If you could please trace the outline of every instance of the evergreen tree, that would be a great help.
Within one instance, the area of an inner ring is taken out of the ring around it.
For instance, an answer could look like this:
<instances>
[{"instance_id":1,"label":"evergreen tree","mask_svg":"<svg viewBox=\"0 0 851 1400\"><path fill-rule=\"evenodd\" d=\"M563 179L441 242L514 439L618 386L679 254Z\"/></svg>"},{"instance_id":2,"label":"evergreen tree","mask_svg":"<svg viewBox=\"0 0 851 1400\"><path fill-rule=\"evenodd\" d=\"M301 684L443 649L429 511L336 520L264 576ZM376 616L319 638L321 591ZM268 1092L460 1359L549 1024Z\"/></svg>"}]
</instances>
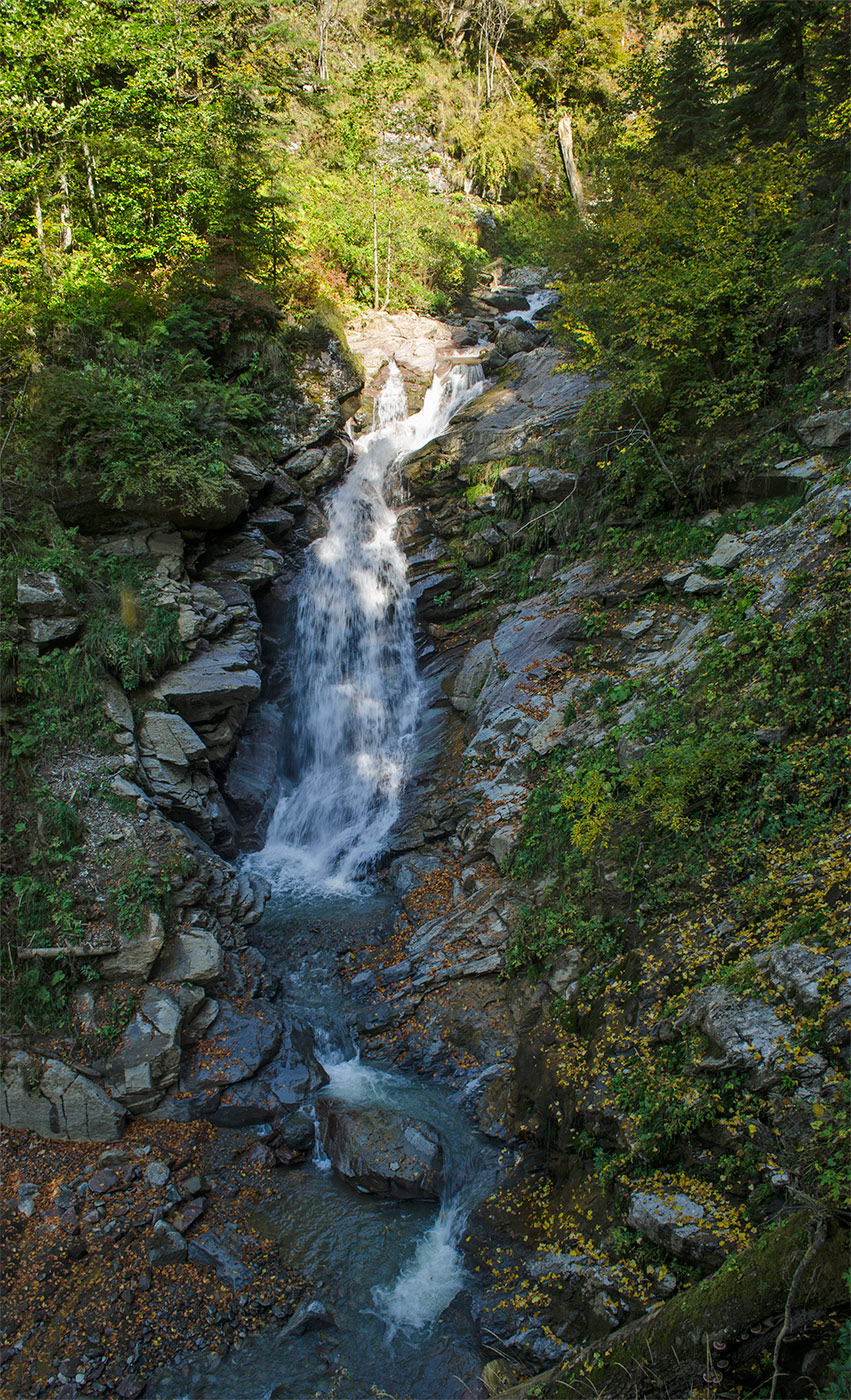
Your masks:
<instances>
[{"instance_id":1,"label":"evergreen tree","mask_svg":"<svg viewBox=\"0 0 851 1400\"><path fill-rule=\"evenodd\" d=\"M718 130L718 109L715 103L705 44L695 30L686 30L666 47L652 105L656 130L654 141L658 149L667 155L678 157L707 151L714 145Z\"/></svg>"}]
</instances>

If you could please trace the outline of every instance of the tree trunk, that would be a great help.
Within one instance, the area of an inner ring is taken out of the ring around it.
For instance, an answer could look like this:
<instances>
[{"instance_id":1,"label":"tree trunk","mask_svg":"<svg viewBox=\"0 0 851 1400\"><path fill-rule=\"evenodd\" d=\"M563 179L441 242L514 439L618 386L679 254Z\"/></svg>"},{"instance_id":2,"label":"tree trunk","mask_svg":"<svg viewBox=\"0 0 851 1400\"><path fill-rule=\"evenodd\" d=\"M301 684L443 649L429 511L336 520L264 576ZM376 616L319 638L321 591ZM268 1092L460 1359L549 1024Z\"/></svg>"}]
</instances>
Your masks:
<instances>
[{"instance_id":1,"label":"tree trunk","mask_svg":"<svg viewBox=\"0 0 851 1400\"><path fill-rule=\"evenodd\" d=\"M585 195L580 174L574 158L572 124L571 115L563 114L559 120L557 129L559 145L571 194L582 222L587 224L589 220Z\"/></svg>"},{"instance_id":2,"label":"tree trunk","mask_svg":"<svg viewBox=\"0 0 851 1400\"><path fill-rule=\"evenodd\" d=\"M71 216L69 188L67 176L64 171L59 171L58 182L60 194L60 248L62 253L69 254L73 253L73 232Z\"/></svg>"},{"instance_id":3,"label":"tree trunk","mask_svg":"<svg viewBox=\"0 0 851 1400\"><path fill-rule=\"evenodd\" d=\"M388 307L391 287L391 238L392 216L391 189L390 182L388 181L387 226L387 246L386 269L385 292L384 301L382 306L382 310L386 311Z\"/></svg>"},{"instance_id":4,"label":"tree trunk","mask_svg":"<svg viewBox=\"0 0 851 1400\"><path fill-rule=\"evenodd\" d=\"M82 144L86 170L87 188L89 196L91 209L93 227L97 229L99 222L99 210L95 179L95 165L87 141L83 140Z\"/></svg>"},{"instance_id":5,"label":"tree trunk","mask_svg":"<svg viewBox=\"0 0 851 1400\"><path fill-rule=\"evenodd\" d=\"M321 19L319 25L318 73L318 76L321 81L327 81L328 77L327 46L329 25L327 20Z\"/></svg>"},{"instance_id":6,"label":"tree trunk","mask_svg":"<svg viewBox=\"0 0 851 1400\"><path fill-rule=\"evenodd\" d=\"M374 266L374 310L379 311L379 264L378 241L377 199L376 180L376 169L373 163L372 174L372 197L373 219L373 244Z\"/></svg>"}]
</instances>

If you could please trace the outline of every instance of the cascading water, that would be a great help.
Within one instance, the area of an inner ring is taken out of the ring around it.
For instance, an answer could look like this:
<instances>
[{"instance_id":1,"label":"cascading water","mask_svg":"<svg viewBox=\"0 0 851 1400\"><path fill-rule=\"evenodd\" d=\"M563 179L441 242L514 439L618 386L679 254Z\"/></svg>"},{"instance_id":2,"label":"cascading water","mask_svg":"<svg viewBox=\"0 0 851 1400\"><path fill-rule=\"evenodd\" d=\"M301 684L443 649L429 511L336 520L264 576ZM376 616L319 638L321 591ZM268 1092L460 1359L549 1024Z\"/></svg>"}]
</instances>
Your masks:
<instances>
[{"instance_id":1,"label":"cascading water","mask_svg":"<svg viewBox=\"0 0 851 1400\"><path fill-rule=\"evenodd\" d=\"M276 887L256 939L282 983L281 999L313 1028L316 1052L330 1077L324 1093L356 1109L374 1106L433 1125L444 1147L444 1188L438 1213L428 1201L389 1201L356 1192L338 1180L319 1143L312 1163L265 1198L257 1228L277 1241L287 1264L308 1274L330 1305L338 1325L330 1331L276 1339L268 1334L189 1387L161 1386L154 1400L269 1400L304 1400L307 1395L367 1400L381 1389L420 1400L460 1400L480 1365L479 1343L468 1309L448 1307L466 1281L459 1241L471 1207L496 1178L498 1149L483 1140L450 1092L420 1079L362 1063L357 1048L351 1007L335 975L340 948L371 941L391 909L392 896L357 880L381 852L395 818L417 724L419 692L415 663L412 603L385 486L392 463L443 432L455 412L484 388L482 370L475 364L457 364L431 384L420 412L409 416L402 375L393 361L376 405L373 430L355 442L356 463L329 503L327 535L311 547L299 582L292 673L298 679L300 702L293 726L294 778L279 800L264 850L253 857Z\"/></svg>"},{"instance_id":2,"label":"cascading water","mask_svg":"<svg viewBox=\"0 0 851 1400\"><path fill-rule=\"evenodd\" d=\"M395 540L395 516L384 496L387 471L399 456L415 450L443 432L457 409L481 392L484 380L479 365L457 364L441 379L436 374L419 412L407 417L407 400L399 368L391 361L388 379L376 403L376 428L355 441L356 464L330 501L327 534L308 550L299 591L293 671L299 677L300 699L293 738L298 778L281 796L271 822L264 850L255 859L278 889L343 890L377 858L397 815L419 709L413 628L413 612L403 554Z\"/></svg>"}]
</instances>

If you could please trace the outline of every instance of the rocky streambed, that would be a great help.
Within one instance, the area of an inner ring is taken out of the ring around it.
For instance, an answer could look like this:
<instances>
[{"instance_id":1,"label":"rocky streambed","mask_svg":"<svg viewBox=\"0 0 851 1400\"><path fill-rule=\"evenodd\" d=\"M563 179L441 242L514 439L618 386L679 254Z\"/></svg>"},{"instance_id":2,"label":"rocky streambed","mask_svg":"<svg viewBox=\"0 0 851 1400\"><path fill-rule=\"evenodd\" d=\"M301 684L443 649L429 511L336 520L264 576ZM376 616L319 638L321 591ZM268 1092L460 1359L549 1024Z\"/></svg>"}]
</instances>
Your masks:
<instances>
[{"instance_id":1,"label":"rocky streambed","mask_svg":"<svg viewBox=\"0 0 851 1400\"><path fill-rule=\"evenodd\" d=\"M839 815L807 853L808 882L778 895L778 908L827 909L822 938L749 924L714 887L668 918L632 907L616 860L601 855L593 913L623 927L620 960L562 930L533 977L516 962L518 932L561 891L560 873L512 870L541 765L607 750L624 776L655 741L640 719L661 697L685 694L717 632L710 605L745 585L762 615L788 633L818 600L838 550L851 496L830 412L801 426L802 454L747 488L790 505L771 520L748 516L735 492L695 523L693 556L617 568L607 553L573 547L556 529L565 501L594 521L595 480L576 441L575 414L594 385L565 371L540 319L542 269L498 271L454 323L380 314L351 329L362 371L329 334L300 361L293 396L279 403L279 456L261 464L235 458L230 493L216 515L160 521L144 501L129 522L101 521L91 547L144 562L160 605L175 611L184 659L138 693L104 686L113 751L70 754L42 775L57 797L76 801L84 825L74 883L89 912L85 957L98 976L77 986L71 1031L40 1041L25 1030L5 1038L0 1110L11 1141L3 1189L14 1297L4 1312L3 1387L9 1395L246 1395L365 1394L377 1381L394 1393L431 1397L500 1390L546 1367L574 1366L580 1395L588 1342L613 1353L652 1332L662 1374L674 1352L701 1363L707 1335L745 1375L753 1348L742 1327L774 1346L799 1248L794 1230L778 1240L768 1268L753 1255L760 1228L783 1206L784 1174L775 1135L797 1135L813 1104L832 1114L846 1043L851 971L841 927L847 904L847 833ZM278 799L296 788L298 586L305 548L326 532L327 494L345 471L352 450L342 425L355 409L363 427L388 384L390 350L413 408L452 363L481 363L489 380L439 433L396 465L396 538L406 557L420 690L416 749L370 895L306 898L258 856ZM743 1085L743 1106L687 1131L676 1169L645 1148L629 1070L695 1038L700 1083ZM21 643L41 650L66 644L84 624L84 609L57 573L20 579ZM832 1221L818 1301L802 1311L829 1323L838 1305L841 1246ZM749 1147L752 1202L717 1165ZM120 928L112 914L115 887L134 892L135 926ZM724 1285L725 1260L753 1281L737 1291ZM810 1343L810 1316L799 1327L801 1357ZM723 969L753 962L744 983Z\"/></svg>"}]
</instances>

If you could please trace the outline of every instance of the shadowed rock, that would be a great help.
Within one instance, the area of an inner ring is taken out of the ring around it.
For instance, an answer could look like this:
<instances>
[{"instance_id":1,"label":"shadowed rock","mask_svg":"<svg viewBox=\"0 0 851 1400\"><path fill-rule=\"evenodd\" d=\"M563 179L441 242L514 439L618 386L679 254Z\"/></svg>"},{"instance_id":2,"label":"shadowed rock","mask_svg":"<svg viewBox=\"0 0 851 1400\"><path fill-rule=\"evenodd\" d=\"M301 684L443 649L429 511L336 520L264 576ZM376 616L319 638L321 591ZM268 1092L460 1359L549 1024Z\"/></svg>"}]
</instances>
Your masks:
<instances>
[{"instance_id":1,"label":"shadowed rock","mask_svg":"<svg viewBox=\"0 0 851 1400\"><path fill-rule=\"evenodd\" d=\"M356 1108L328 1099L319 1099L318 1106L321 1139L338 1176L363 1191L396 1199L439 1199L442 1181L443 1149L437 1132L429 1125L380 1108Z\"/></svg>"}]
</instances>

